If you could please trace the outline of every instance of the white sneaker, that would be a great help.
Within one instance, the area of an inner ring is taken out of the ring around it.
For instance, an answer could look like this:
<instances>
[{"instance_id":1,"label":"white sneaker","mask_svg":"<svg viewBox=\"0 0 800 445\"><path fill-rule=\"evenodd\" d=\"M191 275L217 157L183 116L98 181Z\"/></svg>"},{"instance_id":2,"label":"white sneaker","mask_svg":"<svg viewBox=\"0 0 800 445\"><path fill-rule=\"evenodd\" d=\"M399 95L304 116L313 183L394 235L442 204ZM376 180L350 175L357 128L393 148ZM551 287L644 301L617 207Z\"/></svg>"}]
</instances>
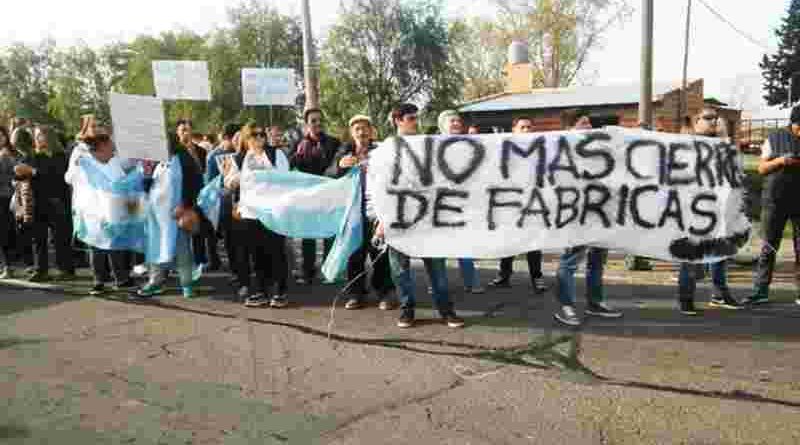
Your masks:
<instances>
[{"instance_id":1,"label":"white sneaker","mask_svg":"<svg viewBox=\"0 0 800 445\"><path fill-rule=\"evenodd\" d=\"M477 287L466 287L465 290L466 293L475 294L483 294L486 292L485 288L479 286Z\"/></svg>"},{"instance_id":2,"label":"white sneaker","mask_svg":"<svg viewBox=\"0 0 800 445\"><path fill-rule=\"evenodd\" d=\"M144 264L141 264L134 266L132 270L132 275L135 277L139 277L139 278L143 277L147 274L148 270L147 266Z\"/></svg>"},{"instance_id":3,"label":"white sneaker","mask_svg":"<svg viewBox=\"0 0 800 445\"><path fill-rule=\"evenodd\" d=\"M582 323L576 312L573 306L564 305L559 311L554 314L554 318L560 322L569 326L578 326Z\"/></svg>"},{"instance_id":4,"label":"white sneaker","mask_svg":"<svg viewBox=\"0 0 800 445\"><path fill-rule=\"evenodd\" d=\"M250 294L249 288L247 286L243 286L241 287L240 287L237 293L238 297L242 299L246 299Z\"/></svg>"}]
</instances>

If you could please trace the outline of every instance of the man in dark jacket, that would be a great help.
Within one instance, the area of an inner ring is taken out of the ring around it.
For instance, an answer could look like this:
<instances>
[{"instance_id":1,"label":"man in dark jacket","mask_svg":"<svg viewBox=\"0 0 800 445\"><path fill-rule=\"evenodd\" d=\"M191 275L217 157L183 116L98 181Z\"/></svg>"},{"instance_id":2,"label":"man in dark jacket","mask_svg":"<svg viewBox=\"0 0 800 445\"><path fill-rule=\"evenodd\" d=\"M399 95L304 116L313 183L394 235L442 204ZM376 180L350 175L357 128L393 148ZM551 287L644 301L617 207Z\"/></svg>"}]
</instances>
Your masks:
<instances>
[{"instance_id":1,"label":"man in dark jacket","mask_svg":"<svg viewBox=\"0 0 800 445\"><path fill-rule=\"evenodd\" d=\"M320 109L308 109L304 112L305 134L290 151L289 159L291 168L306 173L318 175L324 175L331 163L340 145L339 140L324 133L322 127L323 117ZM297 279L297 284L310 284L316 273L316 259L317 243L315 239L304 239L302 243L303 270L303 277ZM332 244L332 240L327 238L324 242L324 251L326 255Z\"/></svg>"},{"instance_id":2,"label":"man in dark jacket","mask_svg":"<svg viewBox=\"0 0 800 445\"><path fill-rule=\"evenodd\" d=\"M328 170L329 177L341 177L348 173L354 166L360 166L362 170L361 180L362 202L363 239L361 248L354 252L348 262L347 277L349 283L359 277L357 281L350 286L349 297L345 305L348 310L359 309L363 307L368 293L366 284L365 263L368 255L373 262L371 282L371 286L378 296L380 309L385 310L391 309L393 305L390 294L394 287L391 277L388 256L373 246L372 241L377 220L366 186L366 172L369 153L377 146L372 141L373 128L370 117L362 115L357 115L349 120L349 125L353 142L343 145L337 153Z\"/></svg>"},{"instance_id":3,"label":"man in dark jacket","mask_svg":"<svg viewBox=\"0 0 800 445\"><path fill-rule=\"evenodd\" d=\"M761 224L762 232L762 247L757 263L754 280L754 294L745 302L753 305L767 303L769 290L777 252L780 246L786 223L791 220L794 227L793 234L795 245L800 242L798 230L800 226L800 202L794 194L800 186L800 106L792 108L789 127L772 133L762 146L761 157L758 167L758 172L765 177L762 198ZM800 293L800 263L795 261L796 286ZM800 294L795 302L800 305Z\"/></svg>"}]
</instances>

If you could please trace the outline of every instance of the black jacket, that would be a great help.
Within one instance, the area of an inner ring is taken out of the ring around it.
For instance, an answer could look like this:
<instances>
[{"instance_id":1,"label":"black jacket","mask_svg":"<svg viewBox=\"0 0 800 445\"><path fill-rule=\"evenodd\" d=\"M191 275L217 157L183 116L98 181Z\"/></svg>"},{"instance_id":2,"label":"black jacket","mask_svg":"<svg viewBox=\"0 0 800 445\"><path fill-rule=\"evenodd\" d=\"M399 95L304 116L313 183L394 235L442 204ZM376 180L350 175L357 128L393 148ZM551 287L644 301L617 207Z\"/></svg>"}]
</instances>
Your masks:
<instances>
[{"instance_id":1,"label":"black jacket","mask_svg":"<svg viewBox=\"0 0 800 445\"><path fill-rule=\"evenodd\" d=\"M196 160L183 148L179 148L175 150L174 154L180 160L182 173L182 198L181 202L184 207L195 207L196 201L203 184L202 174Z\"/></svg>"},{"instance_id":2,"label":"black jacket","mask_svg":"<svg viewBox=\"0 0 800 445\"><path fill-rule=\"evenodd\" d=\"M339 168L339 161L346 156L351 155L355 155L355 143L349 142L341 146L334 156L333 159L325 173L326 176L336 178L344 176L351 168ZM370 143L368 147L368 153L378 147L375 143Z\"/></svg>"},{"instance_id":3,"label":"black jacket","mask_svg":"<svg viewBox=\"0 0 800 445\"><path fill-rule=\"evenodd\" d=\"M316 154L304 153L299 153L297 148L305 141L310 141L307 136L292 144L289 154L290 167L305 173L320 175L325 174L341 144L339 140L321 132L319 142L319 150Z\"/></svg>"},{"instance_id":4,"label":"black jacket","mask_svg":"<svg viewBox=\"0 0 800 445\"><path fill-rule=\"evenodd\" d=\"M34 203L43 203L51 199L56 199L61 200L66 203L69 198L69 187L65 180L65 175L68 165L68 159L63 151L57 151L49 154L34 153L24 159L23 163L35 169L36 173L31 180L34 198Z\"/></svg>"}]
</instances>

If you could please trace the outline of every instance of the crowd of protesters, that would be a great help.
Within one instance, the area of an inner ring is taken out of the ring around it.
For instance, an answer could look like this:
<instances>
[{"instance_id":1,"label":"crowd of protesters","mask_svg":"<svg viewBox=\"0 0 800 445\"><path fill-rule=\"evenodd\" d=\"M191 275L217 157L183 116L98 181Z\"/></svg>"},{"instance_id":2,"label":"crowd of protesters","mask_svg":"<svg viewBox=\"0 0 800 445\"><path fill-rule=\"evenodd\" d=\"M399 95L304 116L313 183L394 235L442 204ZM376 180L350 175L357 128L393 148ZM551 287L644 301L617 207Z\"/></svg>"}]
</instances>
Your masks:
<instances>
[{"instance_id":1,"label":"crowd of protesters","mask_svg":"<svg viewBox=\"0 0 800 445\"><path fill-rule=\"evenodd\" d=\"M47 126L36 125L25 119L16 119L10 132L0 125L0 279L21 278L36 282L74 279L77 265L74 251L88 250L95 282L90 294L100 295L112 281L115 289L129 291L132 298L147 299L163 293L170 271L176 271L183 296L192 298L194 286L206 270L228 269L233 290L246 307L287 307L290 277L301 287L317 281L319 243L326 254L334 240L298 240L302 253L293 277L293 242L264 226L246 207L239 207L242 175L259 170L297 171L338 178L354 167L368 168L369 154L376 146L376 128L369 116L355 115L349 122L349 141L344 143L324 131L324 112L310 108L303 113L304 130L300 139L288 141L280 127L228 124L219 135L194 134L191 120L179 120L171 139L169 157L180 161L182 200L175 213L179 228L174 263L143 266L142 254L89 248L72 239L71 182L81 157L89 157L110 177L120 177L135 164L116 155L111 133L91 115L83 116L75 142L66 150L51 146ZM800 228L800 202L793 198L790 191L800 185L800 107L792 110L789 127L770 134L762 149L758 172L765 177L761 220L763 241L754 276L754 293L742 302L733 297L727 283L727 261L701 266L685 263L677 265L679 310L685 315L695 315L696 282L710 269L713 289L708 306L734 310L767 302L777 252L787 221ZM366 178L362 174L363 245L349 259L346 275L346 310L366 308L371 287L380 310L400 309L397 326L407 328L415 325L416 280L409 256L383 243L383 225L375 213ZM565 325L576 326L583 322L576 309L575 273L581 261L586 261L586 316L617 318L624 315L606 302L602 276L608 251L592 246L577 246L564 250L558 259L556 297L560 307L553 317ZM422 258L433 302L445 324L454 328L463 326L450 297L445 258ZM202 187L221 176L224 187L220 222L217 229L196 210L196 199ZM684 133L725 138L728 134L714 108L706 108L685 123ZM398 136L414 136L419 130L417 106L402 103L391 112L390 120ZM438 129L441 134L479 134L480 127L466 124L457 111L447 110L439 114ZM537 293L547 292L540 250L526 253L531 289ZM484 294L474 260L461 257L458 261L465 293ZM563 128L582 130L595 128L589 115L572 110L562 115ZM493 288L510 287L514 258L499 259L497 276L487 284ZM142 161L149 179L166 174L168 162ZM533 119L518 116L511 124L513 133L536 132ZM50 275L51 244L55 252L56 275ZM137 284L134 276L147 274L144 284ZM25 273L15 272L13 265L22 263ZM224 243L224 260L218 250L219 242ZM794 240L797 245L800 237L795 230Z\"/></svg>"}]
</instances>

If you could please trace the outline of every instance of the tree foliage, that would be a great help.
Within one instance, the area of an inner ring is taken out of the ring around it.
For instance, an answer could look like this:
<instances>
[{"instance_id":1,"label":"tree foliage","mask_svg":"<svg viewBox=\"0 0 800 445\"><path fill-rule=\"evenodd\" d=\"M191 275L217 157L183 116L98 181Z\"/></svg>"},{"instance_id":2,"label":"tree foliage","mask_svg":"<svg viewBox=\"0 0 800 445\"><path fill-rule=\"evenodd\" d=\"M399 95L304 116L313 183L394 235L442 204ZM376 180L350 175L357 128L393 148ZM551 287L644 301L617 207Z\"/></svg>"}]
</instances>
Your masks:
<instances>
[{"instance_id":1,"label":"tree foliage","mask_svg":"<svg viewBox=\"0 0 800 445\"><path fill-rule=\"evenodd\" d=\"M321 85L321 97L325 107L349 114L357 110L370 116L382 129L387 130L387 116L393 106L400 102L415 102L423 105L431 103L450 105L459 99L458 74L449 63L449 39L447 25L443 17L441 3L432 1L402 2L398 0L355 0L339 14L339 19L330 31L322 52L325 69ZM328 112L329 119L343 123L348 116ZM331 106L334 97L350 102L348 106Z\"/></svg>"},{"instance_id":2,"label":"tree foliage","mask_svg":"<svg viewBox=\"0 0 800 445\"><path fill-rule=\"evenodd\" d=\"M764 79L765 99L770 106L797 103L800 98L800 0L792 0L780 27L775 31L779 41L778 49L773 55L764 55L760 66ZM790 101L788 96L790 79L793 79L795 87Z\"/></svg>"}]
</instances>

